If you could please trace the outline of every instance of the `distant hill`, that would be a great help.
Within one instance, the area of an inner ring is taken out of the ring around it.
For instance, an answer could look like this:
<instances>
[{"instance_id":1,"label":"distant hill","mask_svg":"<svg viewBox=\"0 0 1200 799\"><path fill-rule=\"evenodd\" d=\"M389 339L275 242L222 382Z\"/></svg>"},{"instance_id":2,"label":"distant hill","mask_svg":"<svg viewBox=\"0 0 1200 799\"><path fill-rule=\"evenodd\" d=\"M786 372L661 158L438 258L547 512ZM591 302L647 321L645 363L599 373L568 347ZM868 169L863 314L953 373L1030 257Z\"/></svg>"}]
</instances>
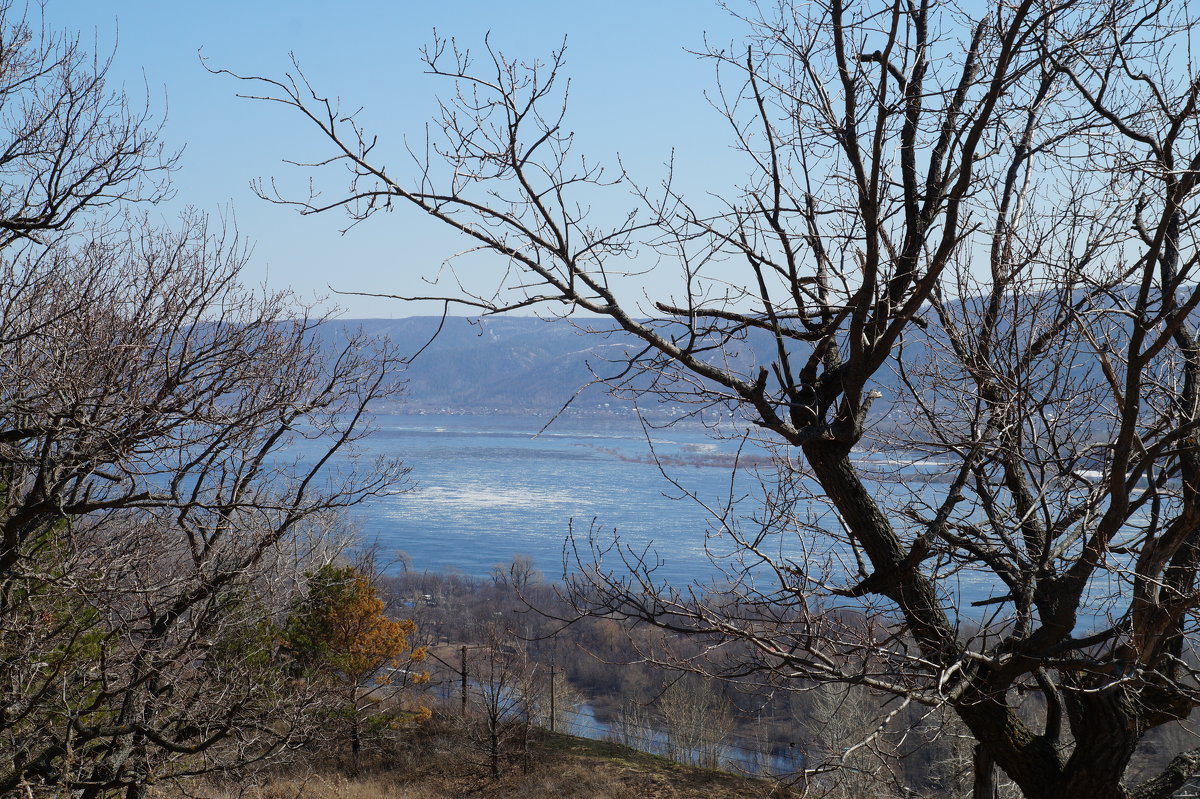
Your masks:
<instances>
[{"instance_id":1,"label":"distant hill","mask_svg":"<svg viewBox=\"0 0 1200 799\"><path fill-rule=\"evenodd\" d=\"M341 336L346 331L360 329L367 335L388 337L405 356L412 356L428 342L406 371L407 388L403 404L413 409L463 410L493 409L546 411L558 409L583 387L594 380L593 370L604 375L618 370L613 364L623 358L632 345L628 336L583 335L570 321L515 317L495 317L483 320L449 317L437 333L440 317L414 317L394 320L341 320L327 325L327 336ZM612 402L603 386L593 386L575 400L577 409L595 409Z\"/></svg>"},{"instance_id":2,"label":"distant hill","mask_svg":"<svg viewBox=\"0 0 1200 799\"><path fill-rule=\"evenodd\" d=\"M551 413L558 410L579 392L571 406L574 412L628 411L629 403L611 397L606 386L594 384L598 375L611 377L621 371L624 358L643 349L637 339L622 331L613 332L610 319L547 320L527 317L494 316L483 319L426 317L339 320L323 324L318 334L331 343L353 329L390 339L408 357L425 347L406 370L407 389L402 405L409 410L464 412L494 411ZM722 365L749 377L755 365L775 359L774 342L763 331L756 331L734 352L721 355ZM891 402L902 395L896 370L885 367L876 373L871 385L885 395L872 410L876 418L888 416ZM930 340L942 338L933 322L923 335L914 335L905 342L902 354L910 368L928 359ZM808 344L796 342L792 354L798 363L807 356ZM1094 367L1085 356L1074 368L1090 372Z\"/></svg>"},{"instance_id":3,"label":"distant hill","mask_svg":"<svg viewBox=\"0 0 1200 799\"><path fill-rule=\"evenodd\" d=\"M495 410L553 412L575 397L570 407L575 411L601 411L627 407L610 396L607 386L595 384L598 376L611 377L622 371L626 357L643 349L638 340L623 331L613 332L607 320L547 320L525 317L492 317L482 320L448 316L443 325L440 317L413 317L393 320L375 319L340 320L323 325L319 335L330 342L356 330L390 339L406 357L419 353L405 372L407 389L402 403L413 410ZM754 347L747 343L723 363L736 368L740 356L752 355ZM764 335L757 346L769 346Z\"/></svg>"},{"instance_id":4,"label":"distant hill","mask_svg":"<svg viewBox=\"0 0 1200 799\"><path fill-rule=\"evenodd\" d=\"M598 375L608 377L620 373L625 357L642 349L638 340L623 331L612 331L612 323L605 319L549 320L527 317L496 316L483 319L426 317L338 320L324 324L318 334L330 343L354 330L390 339L406 357L419 353L405 372L407 387L402 403L409 410L469 412L488 410L547 413L557 411L578 392L570 407L575 412L610 412L629 408L629 404L611 397L606 386L594 384ZM754 364L769 361L775 357L773 340L758 330L736 349L721 356L723 365L749 376ZM895 376L887 368L876 375L877 383L889 396ZM808 345L797 343L795 355L803 358Z\"/></svg>"}]
</instances>

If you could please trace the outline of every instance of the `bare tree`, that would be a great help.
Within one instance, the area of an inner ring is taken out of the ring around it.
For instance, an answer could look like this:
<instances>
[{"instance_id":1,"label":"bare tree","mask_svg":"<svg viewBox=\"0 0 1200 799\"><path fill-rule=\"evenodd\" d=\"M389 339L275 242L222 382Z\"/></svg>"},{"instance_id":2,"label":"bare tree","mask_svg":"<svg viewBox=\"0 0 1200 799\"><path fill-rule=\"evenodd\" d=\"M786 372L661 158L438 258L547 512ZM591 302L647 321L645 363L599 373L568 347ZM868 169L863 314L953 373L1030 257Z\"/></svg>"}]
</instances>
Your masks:
<instances>
[{"instance_id":1,"label":"bare tree","mask_svg":"<svg viewBox=\"0 0 1200 799\"><path fill-rule=\"evenodd\" d=\"M536 713L536 696L535 667L521 641L500 625L485 623L481 628L478 638L483 644L472 649L469 662L467 703L471 714L466 720L468 737L473 738L491 778L498 779L515 743L526 756L531 717Z\"/></svg>"},{"instance_id":2,"label":"bare tree","mask_svg":"<svg viewBox=\"0 0 1200 799\"><path fill-rule=\"evenodd\" d=\"M149 783L269 758L308 735L321 703L317 687L294 681L275 659L279 628L298 588L301 569L332 557L340 512L370 496L396 489L405 471L395 462L372 463L364 473L344 466L369 404L394 392L392 353L353 340L329 351L314 342L315 325L287 295L242 289L237 279L245 256L235 240L213 234L201 218L190 217L177 233L132 225L126 234L104 232L47 249L31 247L4 260L0 334L0 670L0 794L56 792L81 797L144 796Z\"/></svg>"},{"instance_id":3,"label":"bare tree","mask_svg":"<svg viewBox=\"0 0 1200 799\"><path fill-rule=\"evenodd\" d=\"M611 739L625 746L642 751L653 751L655 740L655 732L652 715L648 707L632 700L626 699L609 725L609 735Z\"/></svg>"},{"instance_id":4,"label":"bare tree","mask_svg":"<svg viewBox=\"0 0 1200 799\"><path fill-rule=\"evenodd\" d=\"M518 596L524 596L530 587L541 583L543 579L542 573L537 569L531 556L517 553L509 563L497 563L489 568L489 575L497 588L508 589Z\"/></svg>"},{"instance_id":5,"label":"bare tree","mask_svg":"<svg viewBox=\"0 0 1200 799\"><path fill-rule=\"evenodd\" d=\"M690 674L668 686L658 698L657 707L664 723L668 757L682 763L688 763L708 768L720 768L725 755L725 744L733 726L732 708L727 698L714 690L709 681L689 679Z\"/></svg>"},{"instance_id":6,"label":"bare tree","mask_svg":"<svg viewBox=\"0 0 1200 799\"><path fill-rule=\"evenodd\" d=\"M1125 772L1146 730L1186 717L1200 699L1193 663L1200 542L1196 240L1200 167L1200 75L1189 55L1198 27L1189 5L1161 0L1021 0L968 7L953 4L782 0L748 5L746 46L708 49L720 77L714 97L751 172L746 184L710 199L681 197L668 180L654 192L573 153L559 50L547 62L514 62L488 47L480 58L441 38L424 53L429 72L452 83L428 148L415 149L415 176L403 176L376 158L377 139L295 73L279 80L248 77L249 95L292 107L327 138L328 150L310 169L349 171L345 190L308 197L262 192L307 214L343 209L353 221L404 204L445 223L497 257L499 280L491 287L468 284L456 300L487 313L541 306L600 315L638 344L611 382L619 390L733 410L777 450L777 467L757 508L714 507L714 530L741 546L741 562L721 561L732 589L719 595L664 587L636 555L582 570L572 582L578 609L653 624L708 641L713 657L675 665L786 688L813 681L863 686L925 706L950 706L976 739L976 795L988 795L996 763L1029 797L1166 797L1198 771L1200 749L1184 749L1157 775L1126 785ZM648 306L620 293L621 280L655 259L679 268L679 291ZM605 201L629 189L639 207L605 225ZM1016 712L1019 695L1040 695L1047 712L1036 726ZM881 450L922 463L887 474L868 455ZM984 605L964 607L963 581L985 586Z\"/></svg>"},{"instance_id":7,"label":"bare tree","mask_svg":"<svg viewBox=\"0 0 1200 799\"><path fill-rule=\"evenodd\" d=\"M147 109L137 110L123 93L106 88L109 63L82 47L76 37L50 32L37 16L38 5L5 2L0 6L0 249L24 238L44 240L69 227L82 214L106 208L117 208L130 201L155 201L169 194L167 179L178 156L164 149L159 139L160 126Z\"/></svg>"},{"instance_id":8,"label":"bare tree","mask_svg":"<svg viewBox=\"0 0 1200 799\"><path fill-rule=\"evenodd\" d=\"M812 774L823 774L817 778L821 794L833 797L888 796L896 795L894 774L897 756L888 712L880 710L867 693L837 683L816 686L808 694L811 713L801 720L807 730L809 742L805 750L806 767Z\"/></svg>"},{"instance_id":9,"label":"bare tree","mask_svg":"<svg viewBox=\"0 0 1200 799\"><path fill-rule=\"evenodd\" d=\"M72 38L47 30L34 5L0 3L0 780L2 795L144 796L150 782L269 758L308 733L309 705L320 698L274 664L276 618L290 603L300 570L339 549L344 508L397 485L404 470L389 462L367 478L333 466L360 434L366 404L395 390L387 373L396 356L351 342L338 352L315 346L315 320L287 295L248 291L237 282L246 254L233 235L209 230L203 217L188 215L176 231L155 228L130 213L129 203L166 198L175 155L164 150L153 116L106 86L108 64Z\"/></svg>"}]
</instances>

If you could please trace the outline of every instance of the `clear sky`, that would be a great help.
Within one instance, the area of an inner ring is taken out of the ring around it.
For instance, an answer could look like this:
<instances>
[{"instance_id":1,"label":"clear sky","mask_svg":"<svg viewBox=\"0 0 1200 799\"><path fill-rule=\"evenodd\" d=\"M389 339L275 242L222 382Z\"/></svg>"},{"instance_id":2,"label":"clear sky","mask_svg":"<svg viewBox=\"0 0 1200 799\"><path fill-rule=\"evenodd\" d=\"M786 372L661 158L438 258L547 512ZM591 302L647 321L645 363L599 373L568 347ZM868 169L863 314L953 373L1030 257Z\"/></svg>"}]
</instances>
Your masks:
<instances>
[{"instance_id":1,"label":"clear sky","mask_svg":"<svg viewBox=\"0 0 1200 799\"><path fill-rule=\"evenodd\" d=\"M256 199L247 186L253 178L287 174L282 158L314 158L326 153L318 136L281 108L236 99L237 82L209 74L199 65L198 50L217 68L276 76L289 67L288 53L294 53L317 89L342 98L345 107L363 107L363 121L386 142L398 148L404 135L419 136L432 113L432 97L448 85L422 73L418 50L436 31L476 47L488 31L499 50L515 56L541 57L568 37L567 73L572 79L570 126L580 135L580 151L611 163L618 152L644 183L655 183L673 147L686 179L715 190L724 189L742 168L731 158L724 124L707 103L703 92L712 87L713 66L684 51L702 49L705 35L723 45L741 36L741 24L708 0L618 0L582 2L444 0L440 2L311 2L111 0L46 0L46 17L51 27L77 32L103 54L115 52L112 80L139 100L148 89L151 106L167 113L166 140L185 149L174 204L154 211L170 220L184 204L234 218L241 233L255 244L251 279L294 288L303 296L334 289L430 294L419 278L436 274L440 261L459 248L459 242L426 219L407 212L380 216L342 236L344 216L304 217ZM344 297L337 300L351 317L406 316L431 310L389 301ZM650 291L661 293L651 277Z\"/></svg>"}]
</instances>

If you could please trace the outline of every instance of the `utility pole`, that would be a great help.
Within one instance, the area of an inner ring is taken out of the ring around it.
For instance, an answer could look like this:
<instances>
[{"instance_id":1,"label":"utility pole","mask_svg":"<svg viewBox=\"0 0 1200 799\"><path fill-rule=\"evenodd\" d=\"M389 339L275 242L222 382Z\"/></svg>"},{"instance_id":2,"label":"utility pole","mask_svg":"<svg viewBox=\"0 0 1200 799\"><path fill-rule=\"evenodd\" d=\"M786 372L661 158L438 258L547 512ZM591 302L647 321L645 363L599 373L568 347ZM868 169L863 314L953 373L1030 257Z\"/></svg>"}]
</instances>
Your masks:
<instances>
[{"instance_id":1,"label":"utility pole","mask_svg":"<svg viewBox=\"0 0 1200 799\"><path fill-rule=\"evenodd\" d=\"M463 644L460 651L461 655L460 687L461 697L461 713L465 718L467 711L467 646Z\"/></svg>"},{"instance_id":2,"label":"utility pole","mask_svg":"<svg viewBox=\"0 0 1200 799\"><path fill-rule=\"evenodd\" d=\"M555 665L552 663L550 667L550 701L549 728L551 732L555 731L556 718L555 699Z\"/></svg>"}]
</instances>

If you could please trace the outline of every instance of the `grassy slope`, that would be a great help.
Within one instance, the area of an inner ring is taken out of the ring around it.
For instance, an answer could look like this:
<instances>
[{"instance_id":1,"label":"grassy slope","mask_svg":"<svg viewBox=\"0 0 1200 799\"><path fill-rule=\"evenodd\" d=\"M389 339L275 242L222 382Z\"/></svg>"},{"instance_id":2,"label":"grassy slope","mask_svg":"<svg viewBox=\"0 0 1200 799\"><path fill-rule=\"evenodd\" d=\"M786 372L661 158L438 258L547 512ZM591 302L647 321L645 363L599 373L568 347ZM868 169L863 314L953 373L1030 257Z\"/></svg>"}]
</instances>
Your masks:
<instances>
[{"instance_id":1,"label":"grassy slope","mask_svg":"<svg viewBox=\"0 0 1200 799\"><path fill-rule=\"evenodd\" d=\"M220 799L236 796L253 799L452 799L463 797L506 799L745 799L791 796L787 791L772 793L774 784L733 774L685 766L612 743L542 732L534 739L529 773L523 773L519 765L510 765L498 782L487 778L485 770L465 762L461 755L447 752L439 756L425 756L389 770L377 770L356 778L323 774L276 777L248 790L244 784L233 790L197 790L198 795Z\"/></svg>"}]
</instances>

